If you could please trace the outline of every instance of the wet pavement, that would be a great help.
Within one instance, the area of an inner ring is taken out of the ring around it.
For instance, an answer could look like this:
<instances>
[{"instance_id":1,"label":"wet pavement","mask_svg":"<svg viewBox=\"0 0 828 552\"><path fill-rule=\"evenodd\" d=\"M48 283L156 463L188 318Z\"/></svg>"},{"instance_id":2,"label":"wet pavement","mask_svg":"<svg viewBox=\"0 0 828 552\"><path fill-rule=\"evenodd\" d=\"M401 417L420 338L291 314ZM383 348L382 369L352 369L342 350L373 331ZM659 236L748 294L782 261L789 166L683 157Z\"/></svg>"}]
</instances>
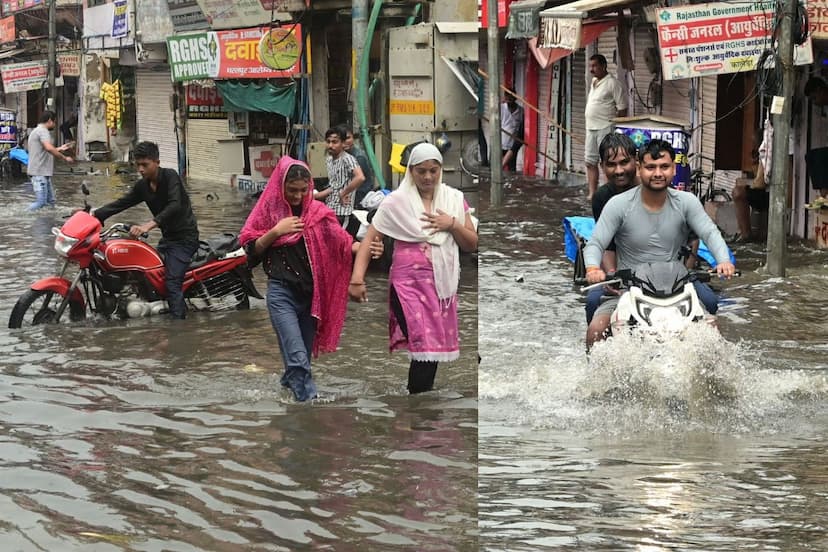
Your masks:
<instances>
[{"instance_id":1,"label":"wet pavement","mask_svg":"<svg viewBox=\"0 0 828 552\"><path fill-rule=\"evenodd\" d=\"M279 385L281 360L263 301L254 300L249 311L191 314L183 324L156 317L130 320L90 319L80 324L0 331L2 361L0 404L1 540L4 550L390 550L477 550L477 271L475 258L463 259L460 304L462 359L439 368L435 391L411 398L406 391L407 357L387 353L387 282L383 274L369 274L369 304L350 304L340 352L317 359L313 366L320 391L334 398L329 404L297 405ZM88 180L95 206L120 196L130 184L112 171L110 176L57 176L58 208L28 214L32 190L23 183L2 184L0 320L7 321L14 302L32 281L55 273L61 264L54 251L51 229L82 204L79 181ZM189 186L203 238L223 232L237 232L253 204L249 198L226 187L193 183ZM114 217L111 222L145 222L150 215L143 205ZM259 268L254 279L261 292L266 285Z\"/></svg>"},{"instance_id":2,"label":"wet pavement","mask_svg":"<svg viewBox=\"0 0 828 552\"><path fill-rule=\"evenodd\" d=\"M582 297L572 283L572 266L563 254L563 216L590 214L582 189L543 182L515 180L504 192L504 208L487 210L484 196L480 262L480 378L479 507L481 550L647 550L820 550L828 547L825 454L828 447L828 301L828 252L813 250L808 243L791 243L788 278L771 278L756 270L764 263L764 244L745 244L734 249L743 277L719 284L723 297L719 320L721 335L701 327L681 341L646 345L640 341L617 339L597 345L588 362L584 349L585 322Z\"/></svg>"}]
</instances>

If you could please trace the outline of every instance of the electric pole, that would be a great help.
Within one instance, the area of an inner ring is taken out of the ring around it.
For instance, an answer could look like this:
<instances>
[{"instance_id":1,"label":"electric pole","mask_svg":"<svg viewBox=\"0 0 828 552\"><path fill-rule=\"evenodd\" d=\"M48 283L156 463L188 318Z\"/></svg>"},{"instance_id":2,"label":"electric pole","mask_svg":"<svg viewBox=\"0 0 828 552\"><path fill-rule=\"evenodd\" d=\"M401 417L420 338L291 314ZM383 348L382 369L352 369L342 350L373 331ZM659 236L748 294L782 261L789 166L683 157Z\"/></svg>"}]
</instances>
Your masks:
<instances>
[{"instance_id":1,"label":"electric pole","mask_svg":"<svg viewBox=\"0 0 828 552\"><path fill-rule=\"evenodd\" d=\"M499 207L502 203L502 194L503 174L501 160L501 136L500 129L501 125L499 93L500 87L500 62L498 16L498 0L487 0L488 73L487 104L489 115L489 132L488 141L489 145L490 183L490 206Z\"/></svg>"},{"instance_id":2,"label":"electric pole","mask_svg":"<svg viewBox=\"0 0 828 552\"><path fill-rule=\"evenodd\" d=\"M56 56L56 44L57 40L56 31L56 0L48 0L48 87L46 108L51 110L55 109L54 100L55 102L56 74L57 61Z\"/></svg>"},{"instance_id":3,"label":"electric pole","mask_svg":"<svg viewBox=\"0 0 828 552\"><path fill-rule=\"evenodd\" d=\"M794 91L794 49L792 31L798 0L786 0L782 16L778 45L778 57L776 62L781 64L783 77L781 93L773 98L771 109L773 129L772 154L772 166L770 182L770 197L768 215L767 253L765 269L770 275L785 277L786 270L787 245L786 241L787 231L787 191L789 183L789 140L791 129L792 100Z\"/></svg>"}]
</instances>

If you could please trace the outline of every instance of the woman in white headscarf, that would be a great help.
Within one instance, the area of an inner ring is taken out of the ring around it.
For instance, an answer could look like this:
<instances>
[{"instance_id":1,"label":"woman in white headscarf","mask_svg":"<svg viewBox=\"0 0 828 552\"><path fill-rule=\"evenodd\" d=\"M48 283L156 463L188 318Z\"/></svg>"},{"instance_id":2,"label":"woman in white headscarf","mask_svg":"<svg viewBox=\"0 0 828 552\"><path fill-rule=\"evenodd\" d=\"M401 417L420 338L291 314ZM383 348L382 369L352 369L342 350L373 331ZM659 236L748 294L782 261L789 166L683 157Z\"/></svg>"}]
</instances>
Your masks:
<instances>
[{"instance_id":1,"label":"woman in white headscarf","mask_svg":"<svg viewBox=\"0 0 828 552\"><path fill-rule=\"evenodd\" d=\"M459 250L472 251L477 248L478 237L461 192L442 183L442 155L434 145L424 143L416 146L411 152L406 172L400 187L384 199L374 217L363 243L371 243L376 237L388 236L395 240L392 264L389 276L389 307L390 352L408 349L410 361L408 389L411 394L432 390L438 362L456 360L459 355L459 343L457 313L457 291L459 280ZM355 261L349 288L351 299L362 302L367 301L365 278L370 252L367 247L360 247Z\"/></svg>"}]
</instances>

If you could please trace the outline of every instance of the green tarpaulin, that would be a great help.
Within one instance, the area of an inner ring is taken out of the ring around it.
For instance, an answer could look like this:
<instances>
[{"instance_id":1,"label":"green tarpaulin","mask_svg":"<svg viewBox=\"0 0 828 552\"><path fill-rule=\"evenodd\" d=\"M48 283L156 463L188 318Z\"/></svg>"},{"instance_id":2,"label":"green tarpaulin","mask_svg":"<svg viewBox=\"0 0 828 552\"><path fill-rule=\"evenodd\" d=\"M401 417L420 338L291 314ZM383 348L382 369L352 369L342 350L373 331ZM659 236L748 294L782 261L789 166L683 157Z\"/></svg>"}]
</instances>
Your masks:
<instances>
[{"instance_id":1,"label":"green tarpaulin","mask_svg":"<svg viewBox=\"0 0 828 552\"><path fill-rule=\"evenodd\" d=\"M295 108L296 83L277 86L266 81L240 81L218 80L214 82L223 99L225 110L230 111L244 111L277 113L287 117L293 117Z\"/></svg>"}]
</instances>

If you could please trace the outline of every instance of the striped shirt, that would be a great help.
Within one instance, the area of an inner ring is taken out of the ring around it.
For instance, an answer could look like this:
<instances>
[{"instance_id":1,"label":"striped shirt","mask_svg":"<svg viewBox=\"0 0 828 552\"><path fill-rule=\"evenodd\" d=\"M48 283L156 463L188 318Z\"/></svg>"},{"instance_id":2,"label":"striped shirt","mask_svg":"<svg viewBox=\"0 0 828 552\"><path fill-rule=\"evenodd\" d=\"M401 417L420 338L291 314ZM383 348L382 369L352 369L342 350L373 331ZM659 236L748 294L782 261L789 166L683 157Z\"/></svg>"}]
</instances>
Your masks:
<instances>
[{"instance_id":1,"label":"striped shirt","mask_svg":"<svg viewBox=\"0 0 828 552\"><path fill-rule=\"evenodd\" d=\"M330 155L326 156L326 164L331 192L326 199L326 205L332 209L337 216L346 216L351 214L353 210L353 201L354 193L352 192L349 198L349 203L345 204L341 204L340 193L349 183L353 177L353 169L359 166L356 158L344 151L339 156L335 158Z\"/></svg>"}]
</instances>

